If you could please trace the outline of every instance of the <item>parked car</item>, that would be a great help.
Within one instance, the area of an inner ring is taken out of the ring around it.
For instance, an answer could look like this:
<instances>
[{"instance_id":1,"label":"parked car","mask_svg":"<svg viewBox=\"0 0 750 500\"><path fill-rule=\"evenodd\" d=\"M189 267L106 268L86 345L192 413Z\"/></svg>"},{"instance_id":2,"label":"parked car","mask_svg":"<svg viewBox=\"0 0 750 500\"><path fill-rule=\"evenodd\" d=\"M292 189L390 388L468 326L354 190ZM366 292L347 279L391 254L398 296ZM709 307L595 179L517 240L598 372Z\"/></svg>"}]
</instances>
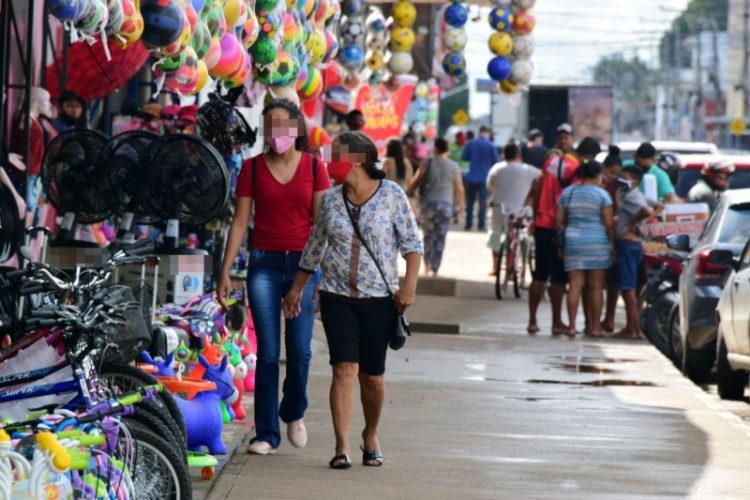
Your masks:
<instances>
[{"instance_id":1,"label":"parked car","mask_svg":"<svg viewBox=\"0 0 750 500\"><path fill-rule=\"evenodd\" d=\"M665 152L671 152L678 155L689 154L718 154L719 150L717 146L711 143L684 141L652 141L651 143L657 151L657 154ZM627 141L616 144L620 148L621 158L625 161L632 161L635 153L641 142ZM608 153L604 152L597 156L597 161L603 161Z\"/></svg>"},{"instance_id":2,"label":"parked car","mask_svg":"<svg viewBox=\"0 0 750 500\"><path fill-rule=\"evenodd\" d=\"M750 239L745 246L733 273L728 277L719 301L717 309L717 318L719 322L717 360L717 383L719 395L724 399L741 400L748 382L748 372L750 368Z\"/></svg>"},{"instance_id":3,"label":"parked car","mask_svg":"<svg viewBox=\"0 0 750 500\"><path fill-rule=\"evenodd\" d=\"M735 171L730 178L730 189L735 189L750 188L750 156L703 154L684 154L679 156L682 166L678 171L675 187L676 194L682 198L686 198L690 190L700 178L700 174L701 170L705 164L720 157L725 158L732 162L735 166Z\"/></svg>"},{"instance_id":4,"label":"parked car","mask_svg":"<svg viewBox=\"0 0 750 500\"><path fill-rule=\"evenodd\" d=\"M677 251L691 251L684 264L679 283L679 301L670 321L671 343L674 358L685 375L696 383L705 382L714 364L716 357L717 322L715 312L730 265L727 257L740 254L750 234L750 189L729 190L722 194L719 204L709 219L697 243L691 248L688 235L676 235L669 237L667 242L670 248Z\"/></svg>"}]
</instances>

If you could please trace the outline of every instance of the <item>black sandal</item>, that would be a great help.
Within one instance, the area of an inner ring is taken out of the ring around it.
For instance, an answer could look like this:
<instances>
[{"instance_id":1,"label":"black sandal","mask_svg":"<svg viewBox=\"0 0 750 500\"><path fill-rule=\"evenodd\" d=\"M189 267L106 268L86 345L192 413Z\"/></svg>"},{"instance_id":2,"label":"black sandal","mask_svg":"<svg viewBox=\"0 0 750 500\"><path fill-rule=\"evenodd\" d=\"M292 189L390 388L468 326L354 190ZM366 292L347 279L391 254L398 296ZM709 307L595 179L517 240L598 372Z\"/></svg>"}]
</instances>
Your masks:
<instances>
[{"instance_id":1,"label":"black sandal","mask_svg":"<svg viewBox=\"0 0 750 500\"><path fill-rule=\"evenodd\" d=\"M347 455L343 455L338 455L332 458L329 463L329 467L333 469L347 469L353 467L350 459Z\"/></svg>"},{"instance_id":2,"label":"black sandal","mask_svg":"<svg viewBox=\"0 0 750 500\"><path fill-rule=\"evenodd\" d=\"M359 447L363 451L362 461L364 466L379 467L383 465L383 456L380 450L366 450L363 445Z\"/></svg>"}]
</instances>

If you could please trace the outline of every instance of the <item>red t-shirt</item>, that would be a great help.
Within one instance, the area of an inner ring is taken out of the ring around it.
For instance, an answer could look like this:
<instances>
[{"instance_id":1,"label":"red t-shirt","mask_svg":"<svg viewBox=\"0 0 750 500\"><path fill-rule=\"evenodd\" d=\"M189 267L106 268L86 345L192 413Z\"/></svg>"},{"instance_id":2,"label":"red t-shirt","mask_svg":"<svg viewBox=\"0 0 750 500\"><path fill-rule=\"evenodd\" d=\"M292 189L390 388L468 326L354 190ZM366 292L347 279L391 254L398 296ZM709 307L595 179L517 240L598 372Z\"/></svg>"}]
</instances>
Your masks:
<instances>
[{"instance_id":1,"label":"red t-shirt","mask_svg":"<svg viewBox=\"0 0 750 500\"><path fill-rule=\"evenodd\" d=\"M563 187L558 178L561 160L560 156L552 156L544 163L543 172L541 178L541 186L537 208L534 222L536 227L556 230L556 218L557 204L563 190ZM570 154L566 154L563 158L562 163L562 178L565 183L573 183L574 175L580 164L578 160Z\"/></svg>"},{"instance_id":2,"label":"red t-shirt","mask_svg":"<svg viewBox=\"0 0 750 500\"><path fill-rule=\"evenodd\" d=\"M254 197L255 223L251 245L253 249L269 251L283 251L302 252L311 234L313 222L313 193L326 190L330 187L330 181L324 163L317 158L314 162L311 154L303 153L295 174L287 184L281 184L272 174L268 168L262 155L255 157L256 165L255 181L257 185L253 187L252 158L243 163L238 179L236 191L236 197ZM313 164L316 163L317 173L313 175Z\"/></svg>"}]
</instances>

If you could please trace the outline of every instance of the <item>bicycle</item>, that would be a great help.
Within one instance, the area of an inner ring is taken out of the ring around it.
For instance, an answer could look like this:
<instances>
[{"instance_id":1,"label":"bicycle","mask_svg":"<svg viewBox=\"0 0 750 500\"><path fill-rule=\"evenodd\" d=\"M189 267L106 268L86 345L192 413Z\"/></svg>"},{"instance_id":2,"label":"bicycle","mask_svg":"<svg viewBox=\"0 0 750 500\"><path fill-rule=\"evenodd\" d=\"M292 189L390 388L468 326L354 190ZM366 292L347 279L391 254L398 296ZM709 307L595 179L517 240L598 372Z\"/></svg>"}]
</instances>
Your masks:
<instances>
[{"instance_id":1,"label":"bicycle","mask_svg":"<svg viewBox=\"0 0 750 500\"><path fill-rule=\"evenodd\" d=\"M529 219L526 209L517 214L508 214L507 219L507 227L506 236L500 247L497 255L495 281L495 295L498 300L502 300L509 282L513 282L514 296L521 299L521 289L527 289L527 267L533 260L533 241L528 234L528 225Z\"/></svg>"}]
</instances>

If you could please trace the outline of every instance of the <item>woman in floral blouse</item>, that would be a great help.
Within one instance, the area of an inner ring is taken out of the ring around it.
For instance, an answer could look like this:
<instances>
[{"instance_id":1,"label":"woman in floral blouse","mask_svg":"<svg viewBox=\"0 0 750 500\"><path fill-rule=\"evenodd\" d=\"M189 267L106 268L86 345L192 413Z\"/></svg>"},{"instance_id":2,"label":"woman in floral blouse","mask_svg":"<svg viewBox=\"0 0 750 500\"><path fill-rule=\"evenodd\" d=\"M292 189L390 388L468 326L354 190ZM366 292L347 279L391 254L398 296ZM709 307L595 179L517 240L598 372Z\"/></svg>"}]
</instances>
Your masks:
<instances>
[{"instance_id":1,"label":"woman in floral blouse","mask_svg":"<svg viewBox=\"0 0 750 500\"><path fill-rule=\"evenodd\" d=\"M386 351L399 314L411 306L415 298L416 284L423 250L414 216L405 193L398 185L385 179L378 158L376 146L368 137L358 132L346 132L337 137L332 147L332 161L328 163L329 174L340 185L324 193L312 237L304 250L295 282L283 301L286 317L295 317L300 311L300 302L305 285L320 264L324 274L320 285L321 313L328 343L333 374L330 401L336 440L336 455L329 463L331 468L342 469L351 467L348 435L353 412L355 381L359 378L365 425L362 435L363 464L367 466L381 466L383 461L378 440L377 430L384 399L384 379ZM357 236L347 209L358 224L362 237L373 252L387 280L386 284L373 260ZM407 266L404 284L399 288L398 261L399 252L405 258ZM391 298L389 290L396 290Z\"/></svg>"}]
</instances>

